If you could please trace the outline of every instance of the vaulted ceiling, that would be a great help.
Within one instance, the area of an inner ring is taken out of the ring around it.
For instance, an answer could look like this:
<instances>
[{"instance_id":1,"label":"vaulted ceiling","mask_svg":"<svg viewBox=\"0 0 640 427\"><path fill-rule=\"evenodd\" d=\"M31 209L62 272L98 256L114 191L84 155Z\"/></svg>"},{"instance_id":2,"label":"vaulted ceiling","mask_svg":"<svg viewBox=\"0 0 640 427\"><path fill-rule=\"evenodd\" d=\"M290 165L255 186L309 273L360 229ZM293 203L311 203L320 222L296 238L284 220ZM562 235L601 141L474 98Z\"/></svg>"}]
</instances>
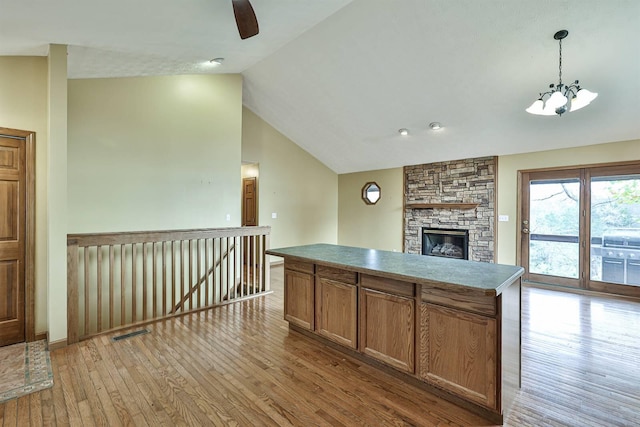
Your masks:
<instances>
[{"instance_id":1,"label":"vaulted ceiling","mask_svg":"<svg viewBox=\"0 0 640 427\"><path fill-rule=\"evenodd\" d=\"M244 77L243 104L337 173L351 172L470 157L511 154L627 140L640 139L640 0L627 0L251 0L260 25L260 33L251 39L239 39L230 0L112 0L104 3L91 0L0 0L0 55L46 55L48 43L69 45L69 78L85 78L200 73L242 73ZM566 84L578 79L582 86L600 95L589 107L561 116L534 116L523 111L552 83L558 83L558 43L552 36L559 29L568 29L569 35L563 42L562 79ZM208 59L225 57L222 67L207 67ZM429 129L429 122L442 122L443 128L437 131ZM409 129L407 137L397 134L400 127Z\"/></svg>"}]
</instances>

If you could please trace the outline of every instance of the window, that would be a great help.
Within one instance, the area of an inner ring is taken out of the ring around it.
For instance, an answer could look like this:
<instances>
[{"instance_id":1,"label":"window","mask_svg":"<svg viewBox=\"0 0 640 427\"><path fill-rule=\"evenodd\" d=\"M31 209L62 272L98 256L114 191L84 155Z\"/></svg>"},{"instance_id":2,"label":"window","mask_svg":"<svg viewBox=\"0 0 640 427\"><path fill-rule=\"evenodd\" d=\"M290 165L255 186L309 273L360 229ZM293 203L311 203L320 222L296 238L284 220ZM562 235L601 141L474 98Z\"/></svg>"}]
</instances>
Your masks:
<instances>
[{"instance_id":1,"label":"window","mask_svg":"<svg viewBox=\"0 0 640 427\"><path fill-rule=\"evenodd\" d=\"M640 164L605 166L548 171L521 171L522 183L520 238L520 262L526 271L524 279L535 282L553 284L640 297Z\"/></svg>"}]
</instances>

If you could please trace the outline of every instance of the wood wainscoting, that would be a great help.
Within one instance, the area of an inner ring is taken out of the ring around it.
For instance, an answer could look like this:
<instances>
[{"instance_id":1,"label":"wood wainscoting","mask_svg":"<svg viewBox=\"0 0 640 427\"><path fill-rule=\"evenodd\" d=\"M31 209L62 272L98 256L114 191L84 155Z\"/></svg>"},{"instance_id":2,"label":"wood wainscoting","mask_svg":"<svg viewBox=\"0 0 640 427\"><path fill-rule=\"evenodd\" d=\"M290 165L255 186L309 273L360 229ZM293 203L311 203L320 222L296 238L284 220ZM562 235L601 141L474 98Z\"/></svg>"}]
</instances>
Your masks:
<instances>
[{"instance_id":1,"label":"wood wainscoting","mask_svg":"<svg viewBox=\"0 0 640 427\"><path fill-rule=\"evenodd\" d=\"M113 334L102 335L51 352L54 380L53 388L0 404L0 426L43 425L107 425L320 426L387 425L418 426L490 426L488 421L356 359L288 329L283 313L283 268L282 264L272 269L273 294L148 325L151 333L116 342L109 340ZM523 287L522 321L523 373L522 388L505 419L506 426L640 426L640 327L640 304L619 299L580 295Z\"/></svg>"}]
</instances>

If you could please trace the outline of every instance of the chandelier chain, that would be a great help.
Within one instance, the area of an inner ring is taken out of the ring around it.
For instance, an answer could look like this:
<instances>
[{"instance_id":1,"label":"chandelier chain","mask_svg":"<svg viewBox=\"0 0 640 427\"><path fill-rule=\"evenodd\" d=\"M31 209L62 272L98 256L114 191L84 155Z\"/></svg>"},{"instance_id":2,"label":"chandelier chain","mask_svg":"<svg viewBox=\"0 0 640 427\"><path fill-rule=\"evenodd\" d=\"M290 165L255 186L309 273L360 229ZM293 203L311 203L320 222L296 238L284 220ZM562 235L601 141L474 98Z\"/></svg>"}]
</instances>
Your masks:
<instances>
[{"instance_id":1,"label":"chandelier chain","mask_svg":"<svg viewBox=\"0 0 640 427\"><path fill-rule=\"evenodd\" d=\"M559 42L559 90L562 86L562 39L560 39Z\"/></svg>"}]
</instances>

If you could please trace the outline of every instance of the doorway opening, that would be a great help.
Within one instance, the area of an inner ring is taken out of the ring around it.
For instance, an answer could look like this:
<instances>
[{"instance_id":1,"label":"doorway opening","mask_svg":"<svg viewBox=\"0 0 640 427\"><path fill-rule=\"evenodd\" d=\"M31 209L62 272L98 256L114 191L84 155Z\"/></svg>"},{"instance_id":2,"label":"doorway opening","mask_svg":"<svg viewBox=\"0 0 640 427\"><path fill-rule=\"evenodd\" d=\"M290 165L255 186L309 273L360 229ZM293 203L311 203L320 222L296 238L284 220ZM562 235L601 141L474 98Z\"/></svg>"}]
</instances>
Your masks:
<instances>
[{"instance_id":1,"label":"doorway opening","mask_svg":"<svg viewBox=\"0 0 640 427\"><path fill-rule=\"evenodd\" d=\"M242 186L242 220L241 224L243 227L258 226L258 187L259 165L256 163L243 163L241 168ZM245 265L257 265L256 241L249 237L245 237L243 243L243 257Z\"/></svg>"},{"instance_id":2,"label":"doorway opening","mask_svg":"<svg viewBox=\"0 0 640 427\"><path fill-rule=\"evenodd\" d=\"M242 226L258 226L258 187L259 165L256 163L243 163L241 168L242 186Z\"/></svg>"}]
</instances>

